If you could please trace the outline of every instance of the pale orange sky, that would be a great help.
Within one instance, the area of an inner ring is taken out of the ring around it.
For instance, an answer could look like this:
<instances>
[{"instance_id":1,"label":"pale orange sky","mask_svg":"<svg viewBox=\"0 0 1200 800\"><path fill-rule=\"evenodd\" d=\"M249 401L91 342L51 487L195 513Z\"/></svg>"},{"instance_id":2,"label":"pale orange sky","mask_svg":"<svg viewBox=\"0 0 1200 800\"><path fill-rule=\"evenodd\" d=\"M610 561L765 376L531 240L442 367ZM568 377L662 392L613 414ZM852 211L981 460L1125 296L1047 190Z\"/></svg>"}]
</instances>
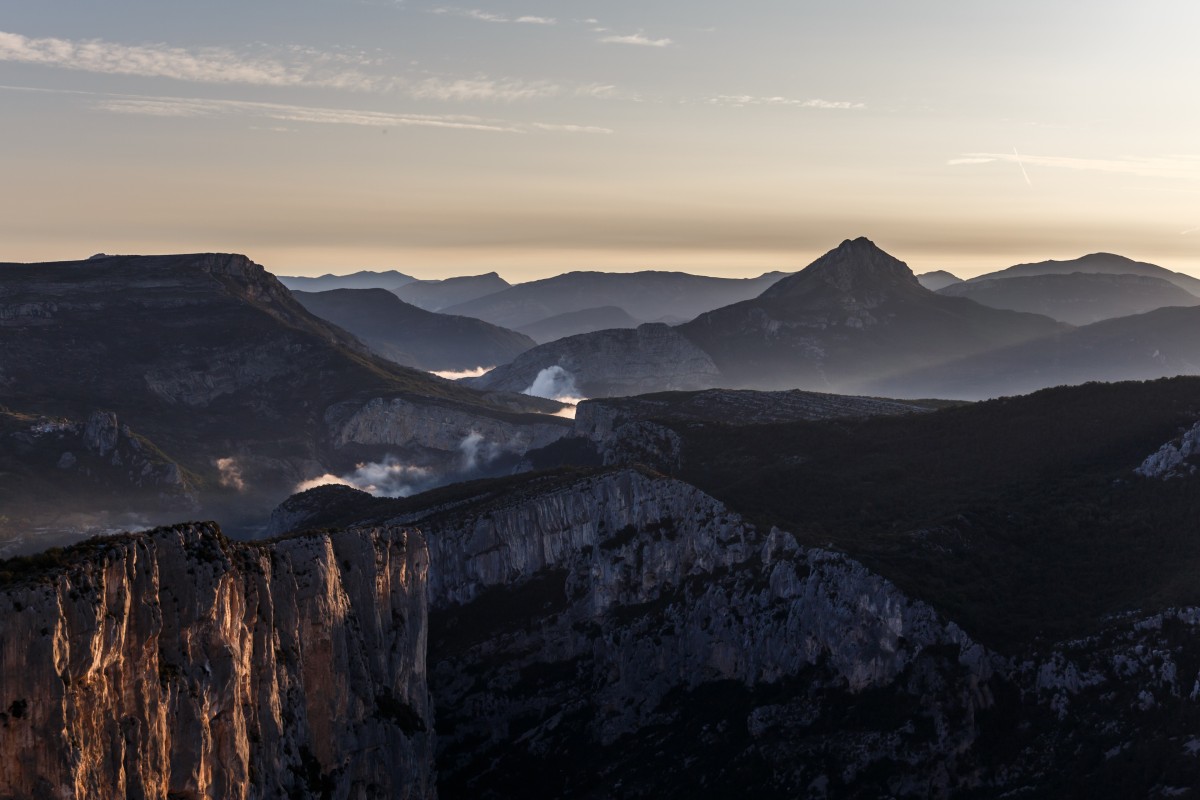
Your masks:
<instances>
[{"instance_id":1,"label":"pale orange sky","mask_svg":"<svg viewBox=\"0 0 1200 800\"><path fill-rule=\"evenodd\" d=\"M416 2L315 0L300 11L286 0L182 6L115 0L101 12L64 0L46 0L14 10L0 24L0 176L0 260L78 259L96 252L241 251L280 275L393 268L426 279L495 269L514 282L574 269L674 269L733 276L800 267L846 238L867 235L919 272L945 268L965 277L1022 262L1110 251L1200 276L1200 108L1193 103L1200 7L1186 1L970 4L948 0L912 4L756 2L489 2L463 6Z\"/></svg>"}]
</instances>

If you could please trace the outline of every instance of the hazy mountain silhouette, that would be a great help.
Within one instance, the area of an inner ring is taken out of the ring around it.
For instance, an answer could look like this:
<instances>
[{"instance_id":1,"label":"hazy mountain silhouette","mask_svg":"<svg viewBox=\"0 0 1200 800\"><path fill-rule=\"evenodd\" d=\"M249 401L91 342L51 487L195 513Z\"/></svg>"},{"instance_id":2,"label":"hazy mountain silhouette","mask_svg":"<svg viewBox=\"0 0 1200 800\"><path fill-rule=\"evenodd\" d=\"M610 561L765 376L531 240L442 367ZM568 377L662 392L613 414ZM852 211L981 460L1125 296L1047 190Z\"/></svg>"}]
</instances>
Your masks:
<instances>
[{"instance_id":1,"label":"hazy mountain silhouette","mask_svg":"<svg viewBox=\"0 0 1200 800\"><path fill-rule=\"evenodd\" d=\"M325 291L342 288L359 289L376 288L391 289L413 282L415 278L394 270L379 272L365 270L345 275L328 274L317 277L289 276L278 276L278 280L289 289L313 292Z\"/></svg>"},{"instance_id":2,"label":"hazy mountain silhouette","mask_svg":"<svg viewBox=\"0 0 1200 800\"><path fill-rule=\"evenodd\" d=\"M1075 259L1061 261L1049 260L1035 263L1021 264L971 279L971 282L993 279L1055 274L1068 274L1078 272L1108 274L1126 274L1160 278L1168 281L1193 294L1200 296L1200 279L1145 262L1140 262L1118 255L1107 253L1094 253Z\"/></svg>"},{"instance_id":3,"label":"hazy mountain silhouette","mask_svg":"<svg viewBox=\"0 0 1200 800\"><path fill-rule=\"evenodd\" d=\"M930 396L976 399L1027 393L1043 388L1097 381L1143 380L1200 373L1200 307L1168 307L1133 316L1106 320L1083 327L1066 330L1049 337L873 382L869 390L902 397Z\"/></svg>"},{"instance_id":4,"label":"hazy mountain silhouette","mask_svg":"<svg viewBox=\"0 0 1200 800\"><path fill-rule=\"evenodd\" d=\"M406 302L429 311L438 311L510 288L510 284L493 271L482 275L453 277L441 280L416 280L402 286L388 287L399 297Z\"/></svg>"},{"instance_id":5,"label":"hazy mountain silhouette","mask_svg":"<svg viewBox=\"0 0 1200 800\"><path fill-rule=\"evenodd\" d=\"M609 329L634 328L643 323L616 306L604 306L556 315L522 327L519 332L526 334L539 343L545 343L569 336Z\"/></svg>"},{"instance_id":6,"label":"hazy mountain silhouette","mask_svg":"<svg viewBox=\"0 0 1200 800\"><path fill-rule=\"evenodd\" d=\"M635 319L655 321L670 316L688 320L703 312L754 296L782 277L784 273L769 273L753 279L728 279L661 271L647 271L631 273L573 272L541 280L520 284L491 295L443 309L448 313L470 316L516 330L554 316L605 306L617 306Z\"/></svg>"},{"instance_id":7,"label":"hazy mountain silhouette","mask_svg":"<svg viewBox=\"0 0 1200 800\"><path fill-rule=\"evenodd\" d=\"M320 293L292 292L297 300L312 313L354 334L380 355L402 365L428 370L461 370L506 363L536 344L530 337L472 318L430 312L404 302L391 292L381 289L338 289Z\"/></svg>"},{"instance_id":8,"label":"hazy mountain silhouette","mask_svg":"<svg viewBox=\"0 0 1200 800\"><path fill-rule=\"evenodd\" d=\"M1064 326L1046 317L988 308L966 299L942 296L922 287L909 267L864 238L848 240L801 271L774 284L759 297L706 313L678 330L711 355L730 385L757 388L793 388L855 390L864 382L1051 334Z\"/></svg>"},{"instance_id":9,"label":"hazy mountain silhouette","mask_svg":"<svg viewBox=\"0 0 1200 800\"><path fill-rule=\"evenodd\" d=\"M299 481L319 473L409 452L406 441L424 441L424 455L440 450L457 463L461 438L474 429L502 434L544 430L555 418L522 412L551 412L558 406L530 398L486 395L376 357L357 338L309 313L278 280L244 256L223 253L143 257L127 256L44 264L0 264L0 404L14 414L5 425L25 440L25 484L53 488L56 462L87 464L82 448L111 462L115 452L139 453L152 470L177 464L181 481L196 490L205 509L210 503L270 507ZM36 502L36 514L58 514L71 507L95 507L96 498L72 495L70 482L59 480L57 495ZM144 508L132 492L105 500L105 509ZM388 407L403 417L404 435L390 433ZM18 440L4 440L0 447L11 455ZM6 504L5 515L20 518L16 506Z\"/></svg>"},{"instance_id":10,"label":"hazy mountain silhouette","mask_svg":"<svg viewBox=\"0 0 1200 800\"><path fill-rule=\"evenodd\" d=\"M945 270L939 270L917 275L917 278L921 285L932 291L938 291L948 286L961 283L962 279Z\"/></svg>"},{"instance_id":11,"label":"hazy mountain silhouette","mask_svg":"<svg viewBox=\"0 0 1200 800\"><path fill-rule=\"evenodd\" d=\"M1106 319L1137 314L1168 306L1188 306L1200 304L1200 299L1165 279L1142 275L1075 272L1068 274L1053 274L981 279L953 284L941 289L939 293L947 296L966 297L990 307L1042 314L1075 325L1086 325Z\"/></svg>"}]
</instances>

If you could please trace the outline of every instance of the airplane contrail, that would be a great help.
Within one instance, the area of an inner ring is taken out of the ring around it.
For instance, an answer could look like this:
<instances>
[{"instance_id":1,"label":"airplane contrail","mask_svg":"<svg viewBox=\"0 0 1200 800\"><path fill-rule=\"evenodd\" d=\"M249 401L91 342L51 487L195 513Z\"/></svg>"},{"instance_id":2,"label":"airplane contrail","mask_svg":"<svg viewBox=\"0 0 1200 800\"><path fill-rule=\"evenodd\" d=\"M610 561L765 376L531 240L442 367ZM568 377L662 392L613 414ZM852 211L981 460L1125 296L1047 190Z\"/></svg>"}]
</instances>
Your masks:
<instances>
[{"instance_id":1,"label":"airplane contrail","mask_svg":"<svg viewBox=\"0 0 1200 800\"><path fill-rule=\"evenodd\" d=\"M1032 182L1025 168L1022 160L1014 145L1013 149L1018 165L1019 165L1027 185L1032 186Z\"/></svg>"}]
</instances>

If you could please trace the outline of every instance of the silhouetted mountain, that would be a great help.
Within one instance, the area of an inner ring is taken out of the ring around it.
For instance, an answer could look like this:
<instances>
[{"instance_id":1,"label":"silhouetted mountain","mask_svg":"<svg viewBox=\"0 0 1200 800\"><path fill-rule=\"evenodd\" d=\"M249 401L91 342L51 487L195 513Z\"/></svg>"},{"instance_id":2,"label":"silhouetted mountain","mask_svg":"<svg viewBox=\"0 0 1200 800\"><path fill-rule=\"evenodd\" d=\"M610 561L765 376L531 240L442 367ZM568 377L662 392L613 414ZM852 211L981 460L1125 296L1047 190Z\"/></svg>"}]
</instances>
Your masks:
<instances>
[{"instance_id":1,"label":"silhouetted mountain","mask_svg":"<svg viewBox=\"0 0 1200 800\"><path fill-rule=\"evenodd\" d=\"M1168 306L1188 306L1200 304L1200 299L1167 280L1142 275L1075 272L1068 274L1053 274L981 279L957 283L941 289L939 293L947 296L966 297L989 307L1042 314L1073 325L1085 325L1106 319L1137 314Z\"/></svg>"},{"instance_id":2,"label":"silhouetted mountain","mask_svg":"<svg viewBox=\"0 0 1200 800\"><path fill-rule=\"evenodd\" d=\"M1021 264L971 279L973 281L1001 278L1023 277L1036 275L1067 274L1078 272L1108 274L1128 274L1159 278L1166 280L1193 294L1200 296L1200 279L1145 262L1138 262L1122 256L1108 253L1094 253L1075 259L1061 261L1049 260L1035 263Z\"/></svg>"},{"instance_id":3,"label":"silhouetted mountain","mask_svg":"<svg viewBox=\"0 0 1200 800\"><path fill-rule=\"evenodd\" d=\"M868 389L900 397L932 396L973 399L1028 393L1042 388L1096 381L1141 380L1200 373L1200 307L1167 307L1142 314L1112 319L1065 331L1049 337L873 382Z\"/></svg>"},{"instance_id":4,"label":"silhouetted mountain","mask_svg":"<svg viewBox=\"0 0 1200 800\"><path fill-rule=\"evenodd\" d=\"M642 323L617 306L604 306L556 315L522 327L520 331L539 343L545 343L569 336L609 329L634 328Z\"/></svg>"},{"instance_id":5,"label":"silhouetted mountain","mask_svg":"<svg viewBox=\"0 0 1200 800\"><path fill-rule=\"evenodd\" d=\"M278 280L289 289L302 291L317 292L343 288L358 289L376 288L391 289L415 281L415 278L393 270L381 272L365 270L346 275L328 274L317 277L287 276L279 276Z\"/></svg>"},{"instance_id":6,"label":"silhouetted mountain","mask_svg":"<svg viewBox=\"0 0 1200 800\"><path fill-rule=\"evenodd\" d=\"M908 267L864 238L846 241L801 271L774 284L759 297L707 313L677 329L712 357L730 386L770 389L797 388L855 392L874 379L1045 336L1064 327L1046 317L987 308L964 298L945 297L923 288Z\"/></svg>"},{"instance_id":7,"label":"silhouetted mountain","mask_svg":"<svg viewBox=\"0 0 1200 800\"><path fill-rule=\"evenodd\" d=\"M932 291L938 291L948 286L961 283L962 279L945 270L939 270L921 274L917 276L918 281L926 288Z\"/></svg>"},{"instance_id":8,"label":"silhouetted mountain","mask_svg":"<svg viewBox=\"0 0 1200 800\"><path fill-rule=\"evenodd\" d=\"M388 287L399 297L406 302L429 311L438 311L510 288L510 284L494 272L481 275L454 277L441 280L418 280L396 287Z\"/></svg>"},{"instance_id":9,"label":"silhouetted mountain","mask_svg":"<svg viewBox=\"0 0 1200 800\"><path fill-rule=\"evenodd\" d=\"M638 320L658 320L667 316L690 319L702 312L757 295L765 288L781 278L784 273L769 273L753 279L725 279L671 272L647 271L630 273L572 272L546 279L520 284L492 295L447 308L446 312L474 317L513 329L518 329L551 317L601 306L616 306Z\"/></svg>"},{"instance_id":10,"label":"silhouetted mountain","mask_svg":"<svg viewBox=\"0 0 1200 800\"><path fill-rule=\"evenodd\" d=\"M320 293L292 292L298 301L312 313L354 334L380 355L402 365L431 371L460 370L506 363L536 344L530 337L476 319L429 312L404 302L391 292L381 289L339 289Z\"/></svg>"},{"instance_id":11,"label":"silhouetted mountain","mask_svg":"<svg viewBox=\"0 0 1200 800\"><path fill-rule=\"evenodd\" d=\"M146 475L162 473L165 493L197 491L203 510L240 523L243 510L268 508L301 481L328 472L340 474L361 463L400 459L429 470L428 477L456 471L465 458L460 446L474 431L500 450L520 451L561 435L560 419L531 411L551 412L559 406L525 397L488 396L378 358L350 334L308 313L275 278L241 255L202 254L146 257L127 256L44 264L0 264L0 404L10 411L0 453L26 453L20 469L8 463L5 483L44 487L51 493L21 498L4 508L5 524L24 532L43 525L32 522L73 510L140 511L145 492L108 492L134 455L151 465ZM73 481L53 479L80 468L100 470L99 459L109 464L95 494L72 494ZM194 501L186 500L175 515L195 515Z\"/></svg>"}]
</instances>

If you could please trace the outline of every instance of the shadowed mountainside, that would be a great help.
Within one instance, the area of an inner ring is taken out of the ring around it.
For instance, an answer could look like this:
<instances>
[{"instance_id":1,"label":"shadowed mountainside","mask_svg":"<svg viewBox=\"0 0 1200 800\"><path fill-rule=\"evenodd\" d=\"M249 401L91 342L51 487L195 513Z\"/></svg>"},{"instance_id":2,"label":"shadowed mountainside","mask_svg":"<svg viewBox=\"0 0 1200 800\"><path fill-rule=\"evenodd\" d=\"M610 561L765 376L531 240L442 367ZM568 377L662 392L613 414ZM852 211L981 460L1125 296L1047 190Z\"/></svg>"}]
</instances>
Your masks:
<instances>
[{"instance_id":1,"label":"shadowed mountainside","mask_svg":"<svg viewBox=\"0 0 1200 800\"><path fill-rule=\"evenodd\" d=\"M276 279L242 255L199 254L195 255L99 258L81 262L0 265L0 405L7 408L4 481L5 524L26 531L71 510L144 510L145 491L124 495L99 478L95 494L75 494L54 479L87 465L83 451L107 460L110 478L118 452L101 443L87 449L66 439L99 413L115 415L106 429L152 454L147 462L173 464L191 499L176 513L194 515L194 496L228 520L255 508L264 512L303 479L393 457L413 459L408 463L444 469L463 460L460 443L474 431L496 448L519 451L558 437L565 422L547 415L559 406L532 398L483 394L376 357L351 335L308 313ZM181 484L162 485L167 494L176 494Z\"/></svg>"},{"instance_id":2,"label":"shadowed mountainside","mask_svg":"<svg viewBox=\"0 0 1200 800\"><path fill-rule=\"evenodd\" d=\"M519 332L527 335L540 344L575 335L603 330L636 328L642 323L617 306L604 306L556 315L522 327Z\"/></svg>"},{"instance_id":3,"label":"shadowed mountainside","mask_svg":"<svg viewBox=\"0 0 1200 800\"><path fill-rule=\"evenodd\" d=\"M404 302L391 292L380 289L339 289L320 293L293 292L294 296L308 311L354 334L381 356L402 365L430 371L461 370L506 363L536 344L528 336L471 318L430 312Z\"/></svg>"}]
</instances>

